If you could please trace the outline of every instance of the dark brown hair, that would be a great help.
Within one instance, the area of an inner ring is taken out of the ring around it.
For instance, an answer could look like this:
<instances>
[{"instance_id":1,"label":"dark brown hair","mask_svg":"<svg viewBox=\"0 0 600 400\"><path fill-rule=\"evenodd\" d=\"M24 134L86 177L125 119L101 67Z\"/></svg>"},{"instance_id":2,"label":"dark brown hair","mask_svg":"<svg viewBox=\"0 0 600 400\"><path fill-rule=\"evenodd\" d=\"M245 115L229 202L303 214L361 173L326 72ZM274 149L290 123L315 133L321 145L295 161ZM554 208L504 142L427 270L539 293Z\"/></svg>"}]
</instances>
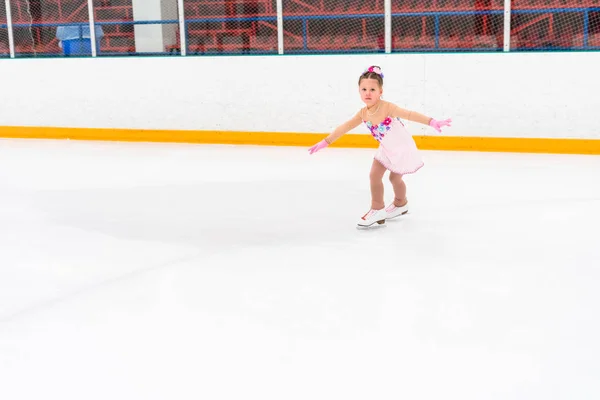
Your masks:
<instances>
[{"instance_id":1,"label":"dark brown hair","mask_svg":"<svg viewBox=\"0 0 600 400\"><path fill-rule=\"evenodd\" d=\"M361 82L364 79L376 79L380 87L383 87L383 74L380 74L372 71L373 68L377 68L380 72L381 70L382 69L378 66L370 66L360 77L358 82L359 86Z\"/></svg>"}]
</instances>

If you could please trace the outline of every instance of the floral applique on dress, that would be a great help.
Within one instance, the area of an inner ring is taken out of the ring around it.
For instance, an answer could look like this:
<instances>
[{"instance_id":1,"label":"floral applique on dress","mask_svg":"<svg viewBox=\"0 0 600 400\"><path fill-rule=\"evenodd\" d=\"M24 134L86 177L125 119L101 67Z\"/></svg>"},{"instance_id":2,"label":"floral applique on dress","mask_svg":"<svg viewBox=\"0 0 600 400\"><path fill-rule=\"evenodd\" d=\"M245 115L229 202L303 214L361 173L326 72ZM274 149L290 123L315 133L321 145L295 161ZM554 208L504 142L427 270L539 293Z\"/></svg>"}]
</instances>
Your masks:
<instances>
[{"instance_id":1,"label":"floral applique on dress","mask_svg":"<svg viewBox=\"0 0 600 400\"><path fill-rule=\"evenodd\" d=\"M387 117L379 124L374 125L369 121L365 121L366 125L370 131L372 135L377 141L381 142L385 136L387 132L391 128L392 118Z\"/></svg>"}]
</instances>

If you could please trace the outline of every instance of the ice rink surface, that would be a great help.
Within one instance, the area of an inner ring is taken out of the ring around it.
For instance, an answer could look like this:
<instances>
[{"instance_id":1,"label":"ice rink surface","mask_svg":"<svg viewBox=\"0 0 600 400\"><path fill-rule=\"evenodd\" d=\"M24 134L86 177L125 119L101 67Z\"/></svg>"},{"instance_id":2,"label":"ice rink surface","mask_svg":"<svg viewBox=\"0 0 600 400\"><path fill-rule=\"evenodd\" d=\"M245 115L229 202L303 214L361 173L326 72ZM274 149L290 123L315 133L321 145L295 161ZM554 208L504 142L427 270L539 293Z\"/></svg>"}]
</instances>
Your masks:
<instances>
[{"instance_id":1,"label":"ice rink surface","mask_svg":"<svg viewBox=\"0 0 600 400\"><path fill-rule=\"evenodd\" d=\"M335 400L397 399L474 400L584 400L600 398L600 156L424 152L425 168L406 178L411 214L378 229L356 230L356 220L370 208L368 176L374 150L329 148L309 157L305 148L19 140L0 140L0 399L7 400L185 400ZM391 185L386 177L386 203L392 200Z\"/></svg>"}]
</instances>

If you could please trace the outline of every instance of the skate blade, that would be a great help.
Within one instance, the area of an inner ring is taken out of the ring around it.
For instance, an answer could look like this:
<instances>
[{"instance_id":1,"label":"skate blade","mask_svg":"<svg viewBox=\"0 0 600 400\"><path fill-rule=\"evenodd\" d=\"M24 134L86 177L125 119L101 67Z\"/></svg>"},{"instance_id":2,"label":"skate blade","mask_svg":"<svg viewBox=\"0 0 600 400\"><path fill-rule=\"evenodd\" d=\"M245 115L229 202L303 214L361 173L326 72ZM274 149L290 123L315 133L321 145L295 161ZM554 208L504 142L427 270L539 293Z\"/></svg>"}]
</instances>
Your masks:
<instances>
[{"instance_id":1,"label":"skate blade","mask_svg":"<svg viewBox=\"0 0 600 400\"><path fill-rule=\"evenodd\" d=\"M386 221L392 221L400 218L401 217L408 215L409 211L408 210L400 214L393 217L386 218Z\"/></svg>"},{"instance_id":2,"label":"skate blade","mask_svg":"<svg viewBox=\"0 0 600 400\"><path fill-rule=\"evenodd\" d=\"M361 225L357 224L357 229L362 230L368 230L372 229L383 228L387 225L385 225L385 220L380 220L382 221L377 221L370 225Z\"/></svg>"}]
</instances>

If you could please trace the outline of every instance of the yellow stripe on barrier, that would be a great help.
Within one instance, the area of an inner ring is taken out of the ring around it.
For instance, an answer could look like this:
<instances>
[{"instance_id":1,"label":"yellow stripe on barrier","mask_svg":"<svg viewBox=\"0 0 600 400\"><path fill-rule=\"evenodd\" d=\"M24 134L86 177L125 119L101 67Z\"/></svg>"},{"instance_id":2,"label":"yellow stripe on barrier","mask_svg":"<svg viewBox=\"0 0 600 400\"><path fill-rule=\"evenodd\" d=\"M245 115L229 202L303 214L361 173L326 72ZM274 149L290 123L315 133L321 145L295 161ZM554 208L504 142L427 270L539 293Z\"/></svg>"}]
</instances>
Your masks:
<instances>
[{"instance_id":1,"label":"yellow stripe on barrier","mask_svg":"<svg viewBox=\"0 0 600 400\"><path fill-rule=\"evenodd\" d=\"M282 146L295 146L310 147L328 134L281 132L200 131L190 130L111 129L99 128L24 127L0 127L0 137L7 138L42 139L61 139L138 142L169 142L211 144L257 145ZM426 150L467 151L539 153L572 154L600 154L600 140L588 139L515 138L493 137L420 136L413 137L419 149ZM378 144L369 134L348 134L339 139L331 146L350 148L375 148Z\"/></svg>"}]
</instances>

